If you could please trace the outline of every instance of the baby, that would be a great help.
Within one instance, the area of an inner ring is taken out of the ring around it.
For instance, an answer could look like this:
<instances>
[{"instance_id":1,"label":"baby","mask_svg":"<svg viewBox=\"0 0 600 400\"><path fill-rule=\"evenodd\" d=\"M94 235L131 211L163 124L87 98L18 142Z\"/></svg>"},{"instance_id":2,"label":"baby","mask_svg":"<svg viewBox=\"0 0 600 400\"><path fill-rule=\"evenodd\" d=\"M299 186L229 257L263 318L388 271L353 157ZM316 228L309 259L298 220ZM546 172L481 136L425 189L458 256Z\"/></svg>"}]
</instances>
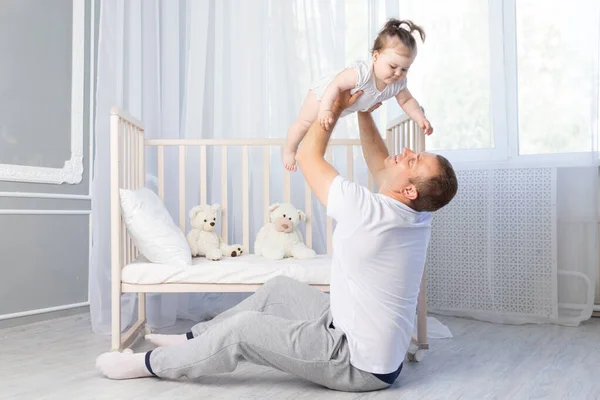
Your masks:
<instances>
[{"instance_id":1,"label":"baby","mask_svg":"<svg viewBox=\"0 0 600 400\"><path fill-rule=\"evenodd\" d=\"M374 42L371 61L357 61L334 77L328 76L322 78L312 85L296 120L289 128L286 142L282 150L282 159L286 170L296 171L295 154L301 141L316 117L324 129L329 130L333 121L332 106L339 93L351 89L352 94L359 90L364 91L354 104L342 113L341 118L355 111L366 111L395 96L398 103L408 116L417 123L427 136L433 132L430 122L426 118L418 102L413 98L406 85L406 75L417 54L416 41L412 35L413 32L418 32L423 42L425 38L424 30L410 21L400 21L396 19L390 19L383 28Z\"/></svg>"}]
</instances>

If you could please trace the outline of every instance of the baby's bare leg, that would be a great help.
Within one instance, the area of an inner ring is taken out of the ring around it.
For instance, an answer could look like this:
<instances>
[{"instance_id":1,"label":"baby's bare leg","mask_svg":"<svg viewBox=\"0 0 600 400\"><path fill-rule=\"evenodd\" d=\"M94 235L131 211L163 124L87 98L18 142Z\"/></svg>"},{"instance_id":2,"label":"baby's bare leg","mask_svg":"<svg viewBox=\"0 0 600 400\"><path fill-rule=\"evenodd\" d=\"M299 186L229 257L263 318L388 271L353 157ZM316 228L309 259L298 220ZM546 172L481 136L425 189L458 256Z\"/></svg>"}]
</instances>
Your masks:
<instances>
[{"instance_id":1,"label":"baby's bare leg","mask_svg":"<svg viewBox=\"0 0 600 400\"><path fill-rule=\"evenodd\" d=\"M282 149L282 159L284 166L287 170L293 171L297 170L296 166L295 155L300 143L306 134L311 124L316 118L318 113L319 103L314 92L309 90L297 118L288 130L286 141Z\"/></svg>"}]
</instances>

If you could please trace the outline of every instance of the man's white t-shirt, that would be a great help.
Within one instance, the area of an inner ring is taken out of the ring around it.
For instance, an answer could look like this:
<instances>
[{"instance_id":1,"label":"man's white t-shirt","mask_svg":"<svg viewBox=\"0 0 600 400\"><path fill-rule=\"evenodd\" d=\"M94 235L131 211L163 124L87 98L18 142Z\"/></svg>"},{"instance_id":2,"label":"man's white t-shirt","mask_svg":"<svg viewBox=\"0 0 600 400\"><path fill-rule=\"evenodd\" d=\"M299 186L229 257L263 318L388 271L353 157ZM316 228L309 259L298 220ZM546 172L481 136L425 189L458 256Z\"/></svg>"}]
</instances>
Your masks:
<instances>
[{"instance_id":1,"label":"man's white t-shirt","mask_svg":"<svg viewBox=\"0 0 600 400\"><path fill-rule=\"evenodd\" d=\"M366 188L337 175L328 193L327 215L337 220L332 240L333 247L330 292L331 310L335 327L340 329L347 335L352 365L364 371L379 374L395 372L403 361L409 346L414 326L416 307L431 231L431 214L427 212L417 212L404 204L389 197L371 192Z\"/></svg>"}]
</instances>

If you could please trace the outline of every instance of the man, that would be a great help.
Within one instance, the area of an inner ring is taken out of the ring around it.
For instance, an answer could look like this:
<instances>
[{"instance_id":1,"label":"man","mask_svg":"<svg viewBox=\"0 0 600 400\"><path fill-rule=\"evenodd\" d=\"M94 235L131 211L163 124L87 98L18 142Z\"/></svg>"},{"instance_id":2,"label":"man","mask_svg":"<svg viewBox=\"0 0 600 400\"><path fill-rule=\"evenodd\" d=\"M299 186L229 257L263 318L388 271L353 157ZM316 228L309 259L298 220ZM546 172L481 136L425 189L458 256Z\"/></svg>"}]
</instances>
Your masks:
<instances>
[{"instance_id":1,"label":"man","mask_svg":"<svg viewBox=\"0 0 600 400\"><path fill-rule=\"evenodd\" d=\"M426 153L415 153L405 149L402 154L390 157L369 113L359 113L359 127L364 156L379 189L379 194L370 193L366 188L342 178L323 157L332 131L324 131L316 121L309 130L297 155L298 165L314 193L337 223L333 239L331 286L330 296L305 284L286 277L277 277L267 282L254 294L236 306L209 321L198 324L186 335L148 335L147 339L160 347L148 353L105 353L98 358L97 367L109 378L124 379L156 375L161 378L176 379L184 376L194 378L209 374L234 371L240 360L273 367L335 390L352 391L371 391L389 387L399 375L412 335L416 305L430 234L431 212L441 208L453 198L457 189L456 177L450 164L442 157ZM361 93L352 96L346 91L334 104L334 125L343 110L353 104Z\"/></svg>"}]
</instances>

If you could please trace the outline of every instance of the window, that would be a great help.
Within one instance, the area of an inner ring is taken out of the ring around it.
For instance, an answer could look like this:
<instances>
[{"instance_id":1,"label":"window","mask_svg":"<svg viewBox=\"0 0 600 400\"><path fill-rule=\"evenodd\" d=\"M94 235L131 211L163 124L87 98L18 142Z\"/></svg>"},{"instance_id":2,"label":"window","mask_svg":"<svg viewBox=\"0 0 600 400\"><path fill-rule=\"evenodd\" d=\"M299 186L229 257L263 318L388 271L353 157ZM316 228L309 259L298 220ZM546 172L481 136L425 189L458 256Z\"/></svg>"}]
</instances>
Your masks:
<instances>
[{"instance_id":1,"label":"window","mask_svg":"<svg viewBox=\"0 0 600 400\"><path fill-rule=\"evenodd\" d=\"M599 11L598 0L580 0L568 2L561 0L545 0L542 7L537 0L516 0L516 19L517 49L519 154L535 154L591 151L593 120L598 113L592 109L597 91L593 84L597 75L598 41L599 30L597 25Z\"/></svg>"},{"instance_id":2,"label":"window","mask_svg":"<svg viewBox=\"0 0 600 400\"><path fill-rule=\"evenodd\" d=\"M600 1L594 0L550 0L542 2L534 0L421 0L399 0L399 19L412 19L426 30L427 38L424 44L419 43L419 54L408 76L409 88L423 106L436 131L427 141L427 148L447 155L453 160L468 161L506 160L526 156L581 152L592 150L598 118L598 66Z\"/></svg>"},{"instance_id":3,"label":"window","mask_svg":"<svg viewBox=\"0 0 600 400\"><path fill-rule=\"evenodd\" d=\"M491 122L490 57L489 13L487 1L478 0L456 0L450 1L430 0L418 1L400 0L400 19L409 19L424 28L427 37L424 43L417 39L419 53L408 75L408 88L423 107L434 128L435 133L428 140L428 148L432 150L469 149L492 148L494 144Z\"/></svg>"}]
</instances>

